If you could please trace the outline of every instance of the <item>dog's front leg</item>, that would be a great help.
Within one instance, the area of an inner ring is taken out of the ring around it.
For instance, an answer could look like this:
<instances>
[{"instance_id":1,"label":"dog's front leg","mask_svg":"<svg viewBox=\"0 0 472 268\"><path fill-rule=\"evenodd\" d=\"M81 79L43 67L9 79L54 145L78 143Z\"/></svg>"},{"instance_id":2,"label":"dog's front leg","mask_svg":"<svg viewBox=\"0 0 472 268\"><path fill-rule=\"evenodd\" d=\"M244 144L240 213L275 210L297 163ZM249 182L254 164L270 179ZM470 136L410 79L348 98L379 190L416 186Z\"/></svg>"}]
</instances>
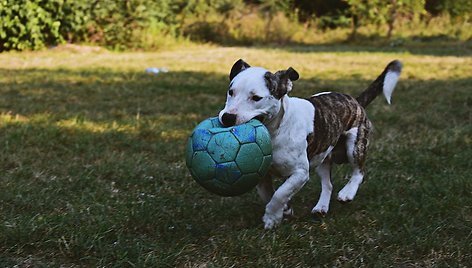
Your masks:
<instances>
[{"instance_id":1,"label":"dog's front leg","mask_svg":"<svg viewBox=\"0 0 472 268\"><path fill-rule=\"evenodd\" d=\"M270 201L274 193L273 182L272 184L273 177L269 173L261 179L256 188L259 195L263 202L267 205ZM293 210L288 203L284 206L283 212L283 216L289 217L293 216Z\"/></svg>"},{"instance_id":2,"label":"dog's front leg","mask_svg":"<svg viewBox=\"0 0 472 268\"><path fill-rule=\"evenodd\" d=\"M308 165L307 163L306 168L302 168L298 169L294 172L290 176L277 190L272 197L270 201L266 206L265 213L263 220L265 229L271 229L278 225L282 220L284 212L284 208L288 206L288 201L292 198L294 194L298 192L309 179Z\"/></svg>"}]
</instances>

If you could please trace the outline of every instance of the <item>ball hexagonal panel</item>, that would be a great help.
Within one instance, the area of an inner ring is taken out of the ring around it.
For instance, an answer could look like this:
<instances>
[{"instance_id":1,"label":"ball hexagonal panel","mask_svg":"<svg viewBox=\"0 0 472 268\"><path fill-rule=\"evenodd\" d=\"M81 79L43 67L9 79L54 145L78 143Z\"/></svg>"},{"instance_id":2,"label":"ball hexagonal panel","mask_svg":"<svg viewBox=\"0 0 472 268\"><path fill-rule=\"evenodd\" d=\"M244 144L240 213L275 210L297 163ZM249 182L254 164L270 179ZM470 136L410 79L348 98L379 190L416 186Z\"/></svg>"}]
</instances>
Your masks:
<instances>
[{"instance_id":1,"label":"ball hexagonal panel","mask_svg":"<svg viewBox=\"0 0 472 268\"><path fill-rule=\"evenodd\" d=\"M199 185L201 185L206 189L213 193L217 194L221 196L233 196L231 185L229 185L216 179L211 180L203 182Z\"/></svg>"},{"instance_id":2,"label":"ball hexagonal panel","mask_svg":"<svg viewBox=\"0 0 472 268\"><path fill-rule=\"evenodd\" d=\"M240 145L238 141L233 134L228 131L224 132L218 133L211 137L207 147L208 152L214 160L218 163L222 163L232 161L234 160L237 154Z\"/></svg>"},{"instance_id":3,"label":"ball hexagonal panel","mask_svg":"<svg viewBox=\"0 0 472 268\"><path fill-rule=\"evenodd\" d=\"M192 164L191 168L194 173L196 181L202 180L200 181L210 180L214 178L215 176L215 167L216 163L214 161L208 153L204 151L196 151L198 152L194 152L192 159Z\"/></svg>"},{"instance_id":4,"label":"ball hexagonal panel","mask_svg":"<svg viewBox=\"0 0 472 268\"><path fill-rule=\"evenodd\" d=\"M235 127L231 130L232 132L235 136L240 142L241 143L249 143L254 142L256 141L256 137L255 128L251 125L247 124L243 124Z\"/></svg>"},{"instance_id":5,"label":"ball hexagonal panel","mask_svg":"<svg viewBox=\"0 0 472 268\"><path fill-rule=\"evenodd\" d=\"M248 173L250 174L245 174L240 177L232 186L232 191L234 195L238 195L247 192L249 188L250 189L254 188L259 182L260 176L256 173Z\"/></svg>"},{"instance_id":6,"label":"ball hexagonal panel","mask_svg":"<svg viewBox=\"0 0 472 268\"><path fill-rule=\"evenodd\" d=\"M268 156L264 156L262 162L258 171L257 171L259 175L264 176L266 175L270 167L272 160L272 155L266 155Z\"/></svg>"},{"instance_id":7,"label":"ball hexagonal panel","mask_svg":"<svg viewBox=\"0 0 472 268\"><path fill-rule=\"evenodd\" d=\"M255 127L262 125L262 124L259 120L255 119L253 119L249 121L245 124L251 125Z\"/></svg>"},{"instance_id":8,"label":"ball hexagonal panel","mask_svg":"<svg viewBox=\"0 0 472 268\"><path fill-rule=\"evenodd\" d=\"M270 135L267 129L263 126L259 126L255 128L256 132L256 143L257 143L264 154L264 155L268 155L272 153L272 147L271 142Z\"/></svg>"},{"instance_id":9,"label":"ball hexagonal panel","mask_svg":"<svg viewBox=\"0 0 472 268\"><path fill-rule=\"evenodd\" d=\"M218 120L217 120L218 118L208 118L198 124L195 128L194 130L201 129L205 129L207 130L215 127L219 127L221 125L216 125ZM214 120L216 119L216 121Z\"/></svg>"},{"instance_id":10,"label":"ball hexagonal panel","mask_svg":"<svg viewBox=\"0 0 472 268\"><path fill-rule=\"evenodd\" d=\"M219 127L224 127L220 122L218 117L214 117L209 119L211 121L214 128L216 127L221 128Z\"/></svg>"},{"instance_id":11,"label":"ball hexagonal panel","mask_svg":"<svg viewBox=\"0 0 472 268\"><path fill-rule=\"evenodd\" d=\"M236 162L238 165L242 173L253 173L258 172L263 160L263 154L259 146L255 143L242 144L236 158Z\"/></svg>"},{"instance_id":12,"label":"ball hexagonal panel","mask_svg":"<svg viewBox=\"0 0 472 268\"><path fill-rule=\"evenodd\" d=\"M192 137L192 147L194 151L198 151L205 150L208 144L208 143L212 136L212 133L205 129L197 129L193 132Z\"/></svg>"},{"instance_id":13,"label":"ball hexagonal panel","mask_svg":"<svg viewBox=\"0 0 472 268\"><path fill-rule=\"evenodd\" d=\"M235 162L225 162L227 163L216 164L216 168L215 166L216 171L215 175L216 179L229 185L233 184L236 181L242 176L241 172Z\"/></svg>"}]
</instances>

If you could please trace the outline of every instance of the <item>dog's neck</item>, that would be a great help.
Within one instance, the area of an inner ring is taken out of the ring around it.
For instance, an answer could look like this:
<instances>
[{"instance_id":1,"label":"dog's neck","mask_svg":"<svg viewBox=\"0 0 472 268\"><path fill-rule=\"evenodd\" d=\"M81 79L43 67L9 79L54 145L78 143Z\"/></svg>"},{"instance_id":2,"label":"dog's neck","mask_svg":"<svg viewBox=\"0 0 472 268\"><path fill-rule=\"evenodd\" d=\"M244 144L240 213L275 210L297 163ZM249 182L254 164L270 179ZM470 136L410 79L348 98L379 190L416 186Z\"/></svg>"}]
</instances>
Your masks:
<instances>
[{"instance_id":1,"label":"dog's neck","mask_svg":"<svg viewBox=\"0 0 472 268\"><path fill-rule=\"evenodd\" d=\"M286 98L288 98L287 94L280 99L280 108L276 115L269 119L265 120L264 124L265 124L271 134L272 134L279 128L285 113L284 103Z\"/></svg>"}]
</instances>

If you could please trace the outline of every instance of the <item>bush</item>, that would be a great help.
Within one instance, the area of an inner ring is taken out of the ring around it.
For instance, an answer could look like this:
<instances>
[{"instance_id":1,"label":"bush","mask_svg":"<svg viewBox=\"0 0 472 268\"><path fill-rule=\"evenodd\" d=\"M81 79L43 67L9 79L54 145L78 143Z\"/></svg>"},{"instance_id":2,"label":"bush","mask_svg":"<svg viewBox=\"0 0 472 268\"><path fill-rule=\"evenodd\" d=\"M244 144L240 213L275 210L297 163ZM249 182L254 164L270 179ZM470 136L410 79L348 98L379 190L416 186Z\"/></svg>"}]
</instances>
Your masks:
<instances>
[{"instance_id":1,"label":"bush","mask_svg":"<svg viewBox=\"0 0 472 268\"><path fill-rule=\"evenodd\" d=\"M110 0L85 1L59 0L42 1L38 0L0 0L0 51L14 49L18 50L33 49L39 49L47 45L55 45L65 41L72 42L88 42L119 49L128 47L139 48L136 36L144 32L160 33L162 35L175 35L178 23L176 16L181 6L178 1L164 0L157 1L145 0L116 1Z\"/></svg>"},{"instance_id":2,"label":"bush","mask_svg":"<svg viewBox=\"0 0 472 268\"><path fill-rule=\"evenodd\" d=\"M404 20L411 25L430 21L437 14L448 18L448 23L458 25L461 29L446 32L462 39L470 37L470 24L472 5L469 0L423 0L419 1L407 0L390 1L370 0L335 0L331 1L313 0L182 0L129 0L125 1L103 0L80 1L76 0L0 0L0 51L11 50L37 49L66 42L75 43L90 43L114 49L155 49L188 37L193 41L235 45L247 45L265 43L304 43L319 39L320 29L335 32L351 27L351 40L363 28L376 27L374 35L379 36L382 27L387 26L388 37L404 33L393 31L401 29ZM324 35L332 35L328 32L320 32Z\"/></svg>"},{"instance_id":3,"label":"bush","mask_svg":"<svg viewBox=\"0 0 472 268\"><path fill-rule=\"evenodd\" d=\"M54 15L58 6L56 1L46 1L44 2L28 0L22 1L6 1L0 1L0 51L14 49L18 50L31 49L38 49L43 47L48 44L58 44L64 40L59 32L61 23Z\"/></svg>"}]
</instances>

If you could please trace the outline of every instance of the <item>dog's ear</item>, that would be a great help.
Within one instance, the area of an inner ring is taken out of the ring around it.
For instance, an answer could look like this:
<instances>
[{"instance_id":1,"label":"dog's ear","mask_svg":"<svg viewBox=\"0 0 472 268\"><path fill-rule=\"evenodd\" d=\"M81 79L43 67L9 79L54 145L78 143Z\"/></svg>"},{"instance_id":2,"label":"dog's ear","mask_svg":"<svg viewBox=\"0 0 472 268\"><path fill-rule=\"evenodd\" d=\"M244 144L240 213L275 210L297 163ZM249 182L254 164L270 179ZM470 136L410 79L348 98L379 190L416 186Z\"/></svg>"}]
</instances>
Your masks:
<instances>
[{"instance_id":1,"label":"dog's ear","mask_svg":"<svg viewBox=\"0 0 472 268\"><path fill-rule=\"evenodd\" d=\"M266 81L267 86L273 96L279 99L292 90L292 81L295 81L299 79L299 73L290 66L287 70L282 70L278 71L274 74L267 72L264 77Z\"/></svg>"},{"instance_id":2,"label":"dog's ear","mask_svg":"<svg viewBox=\"0 0 472 268\"><path fill-rule=\"evenodd\" d=\"M299 79L299 75L297 71L291 67L290 67L286 70L286 74L291 81L295 81Z\"/></svg>"},{"instance_id":3,"label":"dog's ear","mask_svg":"<svg viewBox=\"0 0 472 268\"><path fill-rule=\"evenodd\" d=\"M229 75L230 81L238 74L244 70L250 67L250 65L243 60L241 59L239 59L239 60L235 62L230 72L230 77Z\"/></svg>"}]
</instances>

